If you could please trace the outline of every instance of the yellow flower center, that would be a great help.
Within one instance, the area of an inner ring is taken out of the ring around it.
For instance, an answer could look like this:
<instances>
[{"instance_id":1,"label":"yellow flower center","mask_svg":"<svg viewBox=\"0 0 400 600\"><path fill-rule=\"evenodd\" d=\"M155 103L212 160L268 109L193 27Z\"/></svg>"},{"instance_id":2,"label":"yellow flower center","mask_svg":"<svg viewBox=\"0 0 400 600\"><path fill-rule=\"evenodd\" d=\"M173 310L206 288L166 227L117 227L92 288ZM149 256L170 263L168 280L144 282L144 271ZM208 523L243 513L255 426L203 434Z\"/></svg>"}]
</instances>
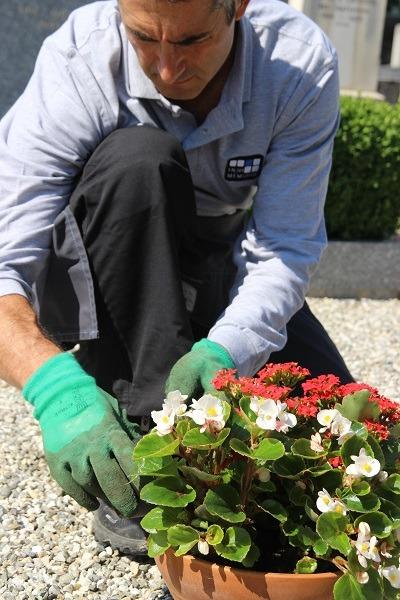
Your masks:
<instances>
[{"instance_id":1,"label":"yellow flower center","mask_svg":"<svg viewBox=\"0 0 400 600\"><path fill-rule=\"evenodd\" d=\"M370 464L365 464L364 467L364 471L368 473L370 473L372 470L372 468Z\"/></svg>"},{"instance_id":2,"label":"yellow flower center","mask_svg":"<svg viewBox=\"0 0 400 600\"><path fill-rule=\"evenodd\" d=\"M214 407L210 407L207 411L208 416L213 417L217 416L218 414L218 412L216 408Z\"/></svg>"},{"instance_id":3,"label":"yellow flower center","mask_svg":"<svg viewBox=\"0 0 400 600\"><path fill-rule=\"evenodd\" d=\"M323 502L327 505L329 505L330 501L330 498L328 496L324 496L323 498Z\"/></svg>"},{"instance_id":4,"label":"yellow flower center","mask_svg":"<svg viewBox=\"0 0 400 600\"><path fill-rule=\"evenodd\" d=\"M361 548L362 548L362 552L367 552L369 548L369 543L365 542L363 542Z\"/></svg>"}]
</instances>

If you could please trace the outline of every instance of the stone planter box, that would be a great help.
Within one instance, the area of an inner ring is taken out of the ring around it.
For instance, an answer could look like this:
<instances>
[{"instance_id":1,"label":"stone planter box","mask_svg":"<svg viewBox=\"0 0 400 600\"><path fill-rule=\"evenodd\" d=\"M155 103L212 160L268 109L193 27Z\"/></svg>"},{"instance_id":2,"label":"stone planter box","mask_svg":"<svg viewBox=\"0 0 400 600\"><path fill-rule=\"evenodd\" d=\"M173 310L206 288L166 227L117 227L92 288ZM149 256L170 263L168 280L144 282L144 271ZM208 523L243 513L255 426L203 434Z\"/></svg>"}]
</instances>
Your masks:
<instances>
[{"instance_id":1,"label":"stone planter box","mask_svg":"<svg viewBox=\"0 0 400 600\"><path fill-rule=\"evenodd\" d=\"M400 237L388 241L378 242L348 242L330 241L319 266L312 278L308 296L313 297L354 298L370 298L379 299L400 298Z\"/></svg>"}]
</instances>

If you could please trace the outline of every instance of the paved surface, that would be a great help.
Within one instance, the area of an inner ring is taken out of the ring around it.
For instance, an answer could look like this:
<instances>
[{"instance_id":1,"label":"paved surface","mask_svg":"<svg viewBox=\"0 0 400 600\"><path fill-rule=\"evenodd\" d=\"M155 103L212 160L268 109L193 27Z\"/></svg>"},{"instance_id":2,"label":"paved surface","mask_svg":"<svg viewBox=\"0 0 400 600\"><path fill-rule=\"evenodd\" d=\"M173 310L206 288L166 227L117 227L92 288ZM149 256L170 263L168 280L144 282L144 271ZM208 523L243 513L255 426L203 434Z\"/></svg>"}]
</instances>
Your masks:
<instances>
[{"instance_id":1,"label":"paved surface","mask_svg":"<svg viewBox=\"0 0 400 600\"><path fill-rule=\"evenodd\" d=\"M0 382L0 600L133 600L171 600L156 567L148 562L138 563L96 543L91 532L91 516L68 496L63 495L61 489L50 477L42 452L42 444L38 424L31 416L32 408L23 401L19 393ZM309 301L312 309L322 322L339 348L355 378L377 387L382 394L400 401L400 300L359 300L318 299L313 298Z\"/></svg>"}]
</instances>

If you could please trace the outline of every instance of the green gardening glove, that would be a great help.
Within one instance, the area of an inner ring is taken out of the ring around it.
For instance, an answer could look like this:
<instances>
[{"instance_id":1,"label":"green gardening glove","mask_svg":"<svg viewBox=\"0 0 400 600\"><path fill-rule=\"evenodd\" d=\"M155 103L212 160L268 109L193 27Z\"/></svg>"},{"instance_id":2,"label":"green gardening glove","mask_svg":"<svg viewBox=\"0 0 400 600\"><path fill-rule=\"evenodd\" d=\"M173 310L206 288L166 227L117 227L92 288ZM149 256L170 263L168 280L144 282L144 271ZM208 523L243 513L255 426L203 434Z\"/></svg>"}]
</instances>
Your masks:
<instances>
[{"instance_id":1,"label":"green gardening glove","mask_svg":"<svg viewBox=\"0 0 400 600\"><path fill-rule=\"evenodd\" d=\"M171 371L166 384L166 393L176 390L191 397L196 396L204 391L206 393L215 392L212 381L218 371L221 369L236 368L229 353L220 345L207 339L203 339L193 345L191 351L186 354L176 362Z\"/></svg>"},{"instance_id":2,"label":"green gardening glove","mask_svg":"<svg viewBox=\"0 0 400 600\"><path fill-rule=\"evenodd\" d=\"M120 409L117 400L98 387L94 379L85 372L74 357L68 353L61 353L46 361L29 379L22 390L22 395L35 407L33 415L39 422L42 434L44 453L52 476L64 490L82 506L92 511L99 507L98 497L102 499L113 506L118 512L127 517L133 514L137 505L137 481L131 481L132 465L132 455L135 443L140 437L137 426L128 422L124 411Z\"/></svg>"}]
</instances>

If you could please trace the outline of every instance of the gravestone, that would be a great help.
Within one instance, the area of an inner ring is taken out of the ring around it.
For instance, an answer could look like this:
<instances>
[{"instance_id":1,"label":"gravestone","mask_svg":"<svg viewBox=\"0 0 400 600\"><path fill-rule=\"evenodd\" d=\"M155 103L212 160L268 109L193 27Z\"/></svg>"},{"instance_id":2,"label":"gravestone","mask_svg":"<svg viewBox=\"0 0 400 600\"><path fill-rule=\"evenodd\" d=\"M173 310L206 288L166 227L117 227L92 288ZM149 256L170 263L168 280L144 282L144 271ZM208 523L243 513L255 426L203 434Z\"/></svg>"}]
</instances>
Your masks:
<instances>
[{"instance_id":1,"label":"gravestone","mask_svg":"<svg viewBox=\"0 0 400 600\"><path fill-rule=\"evenodd\" d=\"M0 0L0 37L1 41L0 62L0 118L4 115L21 93L26 85L32 72L37 55L43 40L63 23L71 11L79 6L89 3L89 0Z\"/></svg>"},{"instance_id":2,"label":"gravestone","mask_svg":"<svg viewBox=\"0 0 400 600\"><path fill-rule=\"evenodd\" d=\"M303 12L313 20L323 29L337 49L339 60L340 83L342 90L348 90L373 92L377 90L381 48L386 10L387 0L289 0L290 5Z\"/></svg>"}]
</instances>

